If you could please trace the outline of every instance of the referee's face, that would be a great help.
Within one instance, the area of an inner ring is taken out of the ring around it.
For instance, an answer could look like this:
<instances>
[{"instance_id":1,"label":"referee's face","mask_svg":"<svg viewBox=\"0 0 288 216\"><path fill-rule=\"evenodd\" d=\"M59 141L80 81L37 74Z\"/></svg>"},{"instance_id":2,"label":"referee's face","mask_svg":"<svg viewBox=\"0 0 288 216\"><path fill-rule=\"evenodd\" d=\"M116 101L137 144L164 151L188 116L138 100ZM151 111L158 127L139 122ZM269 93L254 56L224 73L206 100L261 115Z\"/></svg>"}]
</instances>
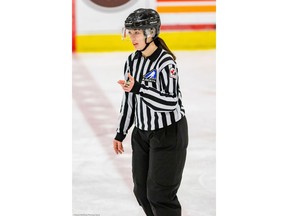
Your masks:
<instances>
[{"instance_id":1,"label":"referee's face","mask_svg":"<svg viewBox=\"0 0 288 216\"><path fill-rule=\"evenodd\" d=\"M133 30L128 30L128 34L135 49L140 50L141 50L146 46L144 32L143 34L143 30L137 29Z\"/></svg>"}]
</instances>

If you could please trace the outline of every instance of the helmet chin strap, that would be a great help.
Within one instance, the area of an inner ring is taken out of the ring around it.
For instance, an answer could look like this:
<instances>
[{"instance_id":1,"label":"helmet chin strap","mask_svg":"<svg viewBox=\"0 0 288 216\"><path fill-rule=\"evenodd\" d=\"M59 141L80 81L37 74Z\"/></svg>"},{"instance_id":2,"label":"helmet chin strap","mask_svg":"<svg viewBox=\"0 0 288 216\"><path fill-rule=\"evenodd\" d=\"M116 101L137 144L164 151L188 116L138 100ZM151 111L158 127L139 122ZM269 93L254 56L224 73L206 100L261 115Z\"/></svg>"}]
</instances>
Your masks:
<instances>
[{"instance_id":1,"label":"helmet chin strap","mask_svg":"<svg viewBox=\"0 0 288 216\"><path fill-rule=\"evenodd\" d=\"M152 41L148 43L146 43L146 45L142 50L138 50L142 52L146 50Z\"/></svg>"},{"instance_id":2,"label":"helmet chin strap","mask_svg":"<svg viewBox=\"0 0 288 216\"><path fill-rule=\"evenodd\" d=\"M147 36L145 40L146 45L142 50L138 50L142 52L146 50L150 44L154 41L154 37L151 42L147 43Z\"/></svg>"}]
</instances>

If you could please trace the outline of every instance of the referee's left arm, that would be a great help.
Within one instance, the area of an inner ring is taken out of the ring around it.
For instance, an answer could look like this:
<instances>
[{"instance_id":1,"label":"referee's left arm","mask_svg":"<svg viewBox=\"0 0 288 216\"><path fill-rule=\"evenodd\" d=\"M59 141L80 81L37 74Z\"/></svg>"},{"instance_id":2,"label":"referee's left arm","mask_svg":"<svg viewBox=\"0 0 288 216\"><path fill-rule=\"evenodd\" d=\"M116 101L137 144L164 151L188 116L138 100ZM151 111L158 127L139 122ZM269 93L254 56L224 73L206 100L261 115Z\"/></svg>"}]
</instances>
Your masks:
<instances>
[{"instance_id":1,"label":"referee's left arm","mask_svg":"<svg viewBox=\"0 0 288 216\"><path fill-rule=\"evenodd\" d=\"M159 85L161 89L157 89L152 87L149 87L136 81L135 82L131 92L138 94L143 97L143 102L148 106L154 110L158 112L171 112L175 110L177 106L178 102L178 81L177 68L175 64L168 64L161 70L159 74L160 78L160 85Z\"/></svg>"}]
</instances>

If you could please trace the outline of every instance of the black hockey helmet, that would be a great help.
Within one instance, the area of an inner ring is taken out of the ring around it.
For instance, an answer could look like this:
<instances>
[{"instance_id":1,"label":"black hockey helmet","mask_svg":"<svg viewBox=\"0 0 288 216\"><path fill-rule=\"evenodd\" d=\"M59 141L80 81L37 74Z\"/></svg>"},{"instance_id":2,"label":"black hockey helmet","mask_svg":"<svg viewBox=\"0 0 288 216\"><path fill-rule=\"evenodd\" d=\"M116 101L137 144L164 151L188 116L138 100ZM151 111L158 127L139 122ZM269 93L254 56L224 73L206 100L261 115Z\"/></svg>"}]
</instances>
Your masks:
<instances>
[{"instance_id":1,"label":"black hockey helmet","mask_svg":"<svg viewBox=\"0 0 288 216\"><path fill-rule=\"evenodd\" d=\"M155 36L153 37L154 39L158 36L160 32L160 28L161 24L160 17L157 11L150 9L140 8L131 13L126 19L125 22L125 28L128 29L142 29L145 33L145 29L150 29L155 28Z\"/></svg>"}]
</instances>

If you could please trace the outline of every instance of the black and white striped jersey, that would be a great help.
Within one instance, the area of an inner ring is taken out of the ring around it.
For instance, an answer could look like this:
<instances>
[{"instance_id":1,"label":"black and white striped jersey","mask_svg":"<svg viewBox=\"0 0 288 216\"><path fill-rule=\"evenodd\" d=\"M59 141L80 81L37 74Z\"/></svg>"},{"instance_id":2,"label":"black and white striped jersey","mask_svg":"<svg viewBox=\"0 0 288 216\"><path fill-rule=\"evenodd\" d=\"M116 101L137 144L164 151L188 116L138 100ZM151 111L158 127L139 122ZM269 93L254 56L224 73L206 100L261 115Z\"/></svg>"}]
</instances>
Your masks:
<instances>
[{"instance_id":1,"label":"black and white striped jersey","mask_svg":"<svg viewBox=\"0 0 288 216\"><path fill-rule=\"evenodd\" d=\"M134 124L138 128L142 130L149 131L162 128L180 120L185 115L185 111L182 102L182 97L179 85L178 69L176 64L171 55L167 53L164 49L158 47L152 55L146 58L142 56L141 51L136 51L129 56L124 67L124 74L125 80L128 80L128 75L129 71L136 81L130 93L125 92L122 100L116 138L116 140L123 141L130 127Z\"/></svg>"}]
</instances>

